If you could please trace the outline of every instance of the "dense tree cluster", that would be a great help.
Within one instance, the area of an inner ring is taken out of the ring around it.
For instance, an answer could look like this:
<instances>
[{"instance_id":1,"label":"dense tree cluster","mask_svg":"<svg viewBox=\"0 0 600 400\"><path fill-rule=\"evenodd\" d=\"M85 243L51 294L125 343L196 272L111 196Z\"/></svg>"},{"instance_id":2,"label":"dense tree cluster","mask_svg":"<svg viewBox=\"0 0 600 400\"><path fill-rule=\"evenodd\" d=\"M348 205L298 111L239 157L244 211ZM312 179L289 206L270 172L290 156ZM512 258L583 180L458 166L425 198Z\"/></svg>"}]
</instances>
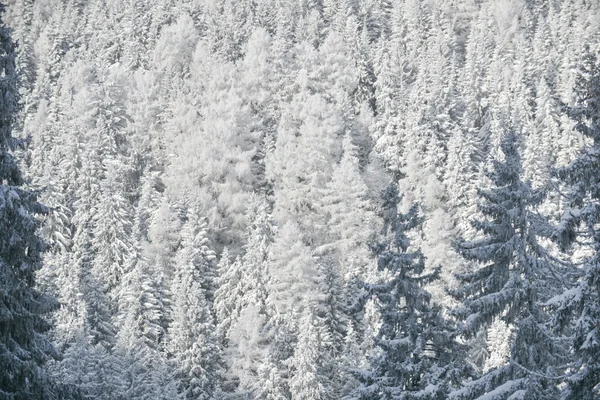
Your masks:
<instances>
[{"instance_id":1,"label":"dense tree cluster","mask_svg":"<svg viewBox=\"0 0 600 400\"><path fill-rule=\"evenodd\" d=\"M25 181L15 158L15 150L21 141L13 137L13 126L17 118L19 101L18 97L15 46L8 29L3 23L0 27L0 230L0 368L0 399L24 399L51 395L53 391L40 368L45 360L57 355L44 334L51 328L44 316L58 306L54 299L41 293L35 285L35 274L40 269L44 243L36 233L39 224L34 215L46 213L47 209L38 202L36 193L24 188ZM0 13L5 6L0 5Z\"/></svg>"},{"instance_id":2,"label":"dense tree cluster","mask_svg":"<svg viewBox=\"0 0 600 400\"><path fill-rule=\"evenodd\" d=\"M600 5L597 0L206 0L8 0L0 37L0 399L75 398L98 399L318 399L590 400L600 398Z\"/></svg>"}]
</instances>

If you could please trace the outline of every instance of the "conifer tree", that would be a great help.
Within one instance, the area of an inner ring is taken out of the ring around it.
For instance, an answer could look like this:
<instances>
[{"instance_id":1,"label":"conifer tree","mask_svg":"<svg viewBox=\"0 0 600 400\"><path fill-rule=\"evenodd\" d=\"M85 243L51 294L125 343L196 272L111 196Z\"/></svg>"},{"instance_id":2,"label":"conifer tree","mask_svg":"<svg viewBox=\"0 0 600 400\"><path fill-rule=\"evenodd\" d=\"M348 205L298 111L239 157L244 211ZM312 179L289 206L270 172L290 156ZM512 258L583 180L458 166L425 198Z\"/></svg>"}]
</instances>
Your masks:
<instances>
[{"instance_id":1,"label":"conifer tree","mask_svg":"<svg viewBox=\"0 0 600 400\"><path fill-rule=\"evenodd\" d=\"M171 399L185 399L184 395L179 397L178 388L180 381L175 373L174 365L166 359L164 353L151 347L141 339L144 333L139 329L143 326L138 323L139 306L133 305L134 309L127 316L119 332L115 349L111 355L112 361L111 365L114 372L110 378L102 381L104 385L120 385L119 394L112 394L107 398L122 398L143 400L148 399L166 400ZM99 396L105 395L103 390Z\"/></svg>"},{"instance_id":2,"label":"conifer tree","mask_svg":"<svg viewBox=\"0 0 600 400\"><path fill-rule=\"evenodd\" d=\"M50 357L54 357L56 353L44 335L51 328L44 316L56 307L56 301L36 288L36 273L40 268L44 244L37 234L39 223L35 218L35 214L47 213L47 209L36 201L36 193L24 188L25 182L13 153L19 141L11 135L18 111L18 80L15 63L16 57L15 46L11 38L11 32L0 19L0 115L0 383L0 398L20 400L43 398L47 386L41 366ZM0 13L4 12L4 5L0 4Z\"/></svg>"},{"instance_id":3,"label":"conifer tree","mask_svg":"<svg viewBox=\"0 0 600 400\"><path fill-rule=\"evenodd\" d=\"M256 392L256 398L267 400L283 400L288 399L282 389L283 387L281 380L276 367L267 355L258 368L258 375L259 379Z\"/></svg>"},{"instance_id":4,"label":"conifer tree","mask_svg":"<svg viewBox=\"0 0 600 400\"><path fill-rule=\"evenodd\" d=\"M324 348L326 338L323 335L325 331L312 309L307 309L300 324L299 329L298 341L292 361L292 365L294 369L293 374L290 380L290 390L293 399L304 400L322 400L330 398L328 393L332 388L330 382L327 382L327 377L322 370L323 366L327 363L326 359L328 355Z\"/></svg>"},{"instance_id":5,"label":"conifer tree","mask_svg":"<svg viewBox=\"0 0 600 400\"><path fill-rule=\"evenodd\" d=\"M268 292L267 294L267 271L270 248L273 240L273 229L272 222L267 203L265 199L257 198L249 205L250 225L247 230L247 242L245 246L246 251L241 260L242 264L242 277L243 281L242 290L242 306L254 305L258 307L261 313L266 313Z\"/></svg>"},{"instance_id":6,"label":"conifer tree","mask_svg":"<svg viewBox=\"0 0 600 400\"><path fill-rule=\"evenodd\" d=\"M234 288L230 286L222 279L229 275L222 276L220 280L226 286L218 288L219 298L218 309L219 317L224 314L222 301L227 289L232 290L233 296L231 306L234 311L224 322L230 326L227 338L227 346L226 353L231 361L230 370L239 380L238 393L260 391L260 381L266 377L261 377L260 367L265 358L268 346L268 340L265 328L268 322L269 306L267 288L267 265L272 237L272 224L268 210L268 205L264 199L258 197L249 205L250 215L250 225L247 230L247 242L245 246L246 253L231 266L236 269L230 271Z\"/></svg>"},{"instance_id":7,"label":"conifer tree","mask_svg":"<svg viewBox=\"0 0 600 400\"><path fill-rule=\"evenodd\" d=\"M176 269L172 291L174 297L171 320L168 333L169 338L167 348L175 361L181 383L181 391L185 399L212 399L218 384L220 357L219 345L209 300L209 288L213 282L207 282L214 271L214 252L210 249L205 226L195 212L189 212L187 224L183 227L181 248L176 258Z\"/></svg>"},{"instance_id":8,"label":"conifer tree","mask_svg":"<svg viewBox=\"0 0 600 400\"><path fill-rule=\"evenodd\" d=\"M320 212L325 216L329 237L328 243L318 248L319 252L333 251L337 254L343 279L348 279L354 276L364 277L365 269L371 258L367 243L375 228L375 218L374 207L368 197L368 189L360 173L360 167L357 155L357 148L352 142L352 138L348 134L343 141L343 154L339 164L335 165L332 173L332 177L323 191L320 207Z\"/></svg>"},{"instance_id":9,"label":"conifer tree","mask_svg":"<svg viewBox=\"0 0 600 400\"><path fill-rule=\"evenodd\" d=\"M549 233L547 222L534 210L545 199L545 191L541 189L532 189L531 184L521 180L522 169L515 131L509 130L504 133L501 150L505 160L493 162L493 170L488 174L492 187L478 190L481 201L479 208L484 218L473 221L474 226L481 236L474 240L458 243L458 250L466 259L480 264L476 270L458 276L463 285L452 291L463 304L454 311L464 322L464 332L468 337L476 334L481 329L488 329L497 317L515 327L514 338L510 344L510 359L508 363L487 372L450 395L450 399L475 399L486 393L492 393L500 399L516 396L527 398L553 398L556 394L556 385L552 378L554 367L560 368L560 358L563 353L560 342L547 327L549 317L542 303L560 290L557 286L563 284L555 278L565 273L563 269L540 243L540 236Z\"/></svg>"},{"instance_id":10,"label":"conifer tree","mask_svg":"<svg viewBox=\"0 0 600 400\"><path fill-rule=\"evenodd\" d=\"M315 299L319 291L320 281L315 259L311 253L310 248L301 241L302 234L297 224L288 221L278 231L271 249L271 255L268 266L268 271L270 279L268 287L269 301L275 308L277 313L286 315L294 310L299 310L304 306L307 299Z\"/></svg>"},{"instance_id":11,"label":"conifer tree","mask_svg":"<svg viewBox=\"0 0 600 400\"><path fill-rule=\"evenodd\" d=\"M77 179L76 199L74 203L75 209L72 222L75 230L69 268L73 270L73 275L78 278L70 284L77 286L77 291L83 294L81 301L85 302L86 333L90 335L90 343L94 345L101 343L106 349L114 345L116 330L111 321L110 304L103 289L103 285L93 273L92 265L94 256L93 245L93 229L94 201L97 197L99 189L97 180L95 179L98 169L91 152L85 152L80 164L80 173Z\"/></svg>"},{"instance_id":12,"label":"conifer tree","mask_svg":"<svg viewBox=\"0 0 600 400\"><path fill-rule=\"evenodd\" d=\"M383 282L367 285L370 294L376 298L381 318L381 326L375 338L376 349L370 357L370 368L357 372L360 385L348 398L361 400L390 399L444 399L450 389L458 384L465 374L466 370L451 328L441 315L440 309L430 303L431 295L421 286L437 277L437 273L424 274L425 261L421 251L411 249L407 233L419 224L416 205L406 214L398 214L397 205L400 200L397 187L391 184L383 193L385 219L384 240L372 246L378 258L378 267L385 273Z\"/></svg>"},{"instance_id":13,"label":"conifer tree","mask_svg":"<svg viewBox=\"0 0 600 400\"><path fill-rule=\"evenodd\" d=\"M567 195L568 205L555 235L565 250L581 236L584 244L592 250L590 256L584 260L584 275L574 290L568 290L559 299L559 316L556 321L561 325L568 324L567 329L573 331L573 350L575 354L575 363L565 382L567 386L562 396L563 399L573 400L577 399L586 400L596 399L600 394L600 290L600 234L597 229L597 222L600 217L600 114L600 65L596 57L592 53L588 52L580 69L575 90L577 101L574 107L568 108L568 114L576 123L575 129L590 141L571 164L557 171L558 176L570 189Z\"/></svg>"},{"instance_id":14,"label":"conifer tree","mask_svg":"<svg viewBox=\"0 0 600 400\"><path fill-rule=\"evenodd\" d=\"M224 346L227 346L229 339L229 334L232 326L238 318L241 311L241 307L243 294L242 289L243 282L241 282L242 277L241 268L241 260L238 256L234 262L231 261L228 249L226 247L221 256L221 259L217 266L217 288L215 292L215 303L214 307L217 324L218 335Z\"/></svg>"}]
</instances>

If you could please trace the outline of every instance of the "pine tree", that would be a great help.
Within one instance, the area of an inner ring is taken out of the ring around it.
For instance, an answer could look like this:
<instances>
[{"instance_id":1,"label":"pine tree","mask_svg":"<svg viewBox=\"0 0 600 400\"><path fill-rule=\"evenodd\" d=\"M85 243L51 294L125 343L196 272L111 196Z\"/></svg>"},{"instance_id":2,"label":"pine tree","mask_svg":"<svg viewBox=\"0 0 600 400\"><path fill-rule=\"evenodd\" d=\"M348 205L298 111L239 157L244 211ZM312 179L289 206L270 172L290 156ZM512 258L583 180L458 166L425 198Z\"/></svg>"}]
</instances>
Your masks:
<instances>
[{"instance_id":1,"label":"pine tree","mask_svg":"<svg viewBox=\"0 0 600 400\"><path fill-rule=\"evenodd\" d=\"M133 305L134 309L126 317L119 332L115 349L112 354L112 365L117 371L106 384L121 385L119 395L113 395L108 398L121 398L141 400L152 399L162 400L173 399L186 399L178 394L178 387L179 381L173 363L168 361L164 353L149 346L142 339L143 332L137 318L140 306Z\"/></svg>"},{"instance_id":2,"label":"pine tree","mask_svg":"<svg viewBox=\"0 0 600 400\"><path fill-rule=\"evenodd\" d=\"M243 282L241 282L242 276L241 270L242 266L239 256L232 264L228 249L226 248L221 255L221 259L217 266L217 288L215 292L215 303L214 307L217 324L217 331L220 339L226 347L229 341L229 334L232 326L240 315L243 295L242 288Z\"/></svg>"},{"instance_id":3,"label":"pine tree","mask_svg":"<svg viewBox=\"0 0 600 400\"><path fill-rule=\"evenodd\" d=\"M346 280L354 276L365 277L366 266L370 261L371 256L369 252L367 243L375 230L375 219L374 207L368 197L368 189L361 175L359 161L357 155L357 148L352 142L352 138L348 134L343 140L343 154L339 164L335 165L332 173L332 177L325 187L320 203L320 212L324 215L329 236L329 241L318 250L320 253L332 251L336 253L340 266L342 278Z\"/></svg>"},{"instance_id":4,"label":"pine tree","mask_svg":"<svg viewBox=\"0 0 600 400\"><path fill-rule=\"evenodd\" d=\"M167 349L174 359L181 383L180 391L185 399L212 399L218 385L220 361L220 350L209 300L211 287L210 276L214 271L215 254L209 247L205 225L195 212L189 212L188 219L182 231L182 243L176 259L175 275L172 287L173 301L171 323L169 327Z\"/></svg>"},{"instance_id":5,"label":"pine tree","mask_svg":"<svg viewBox=\"0 0 600 400\"><path fill-rule=\"evenodd\" d=\"M590 141L571 164L557 171L558 177L571 189L567 194L568 206L558 227L556 236L564 249L572 245L578 237L582 237L586 247L590 248L591 254L584 262L584 275L574 290L566 291L559 299L559 313L562 317L556 319L561 325L568 324L568 331L573 330L575 362L565 381L566 385L562 398L570 400L580 399L587 400L596 399L600 394L600 295L599 287L600 279L600 234L597 229L597 223L600 213L600 177L598 173L600 165L600 65L597 59L592 53L588 52L580 69L575 90L577 101L574 107L567 108L568 114L576 123L575 129Z\"/></svg>"},{"instance_id":6,"label":"pine tree","mask_svg":"<svg viewBox=\"0 0 600 400\"><path fill-rule=\"evenodd\" d=\"M256 398L267 400L286 400L287 398L283 390L282 391L283 385L276 367L267 355L258 368L258 375L259 379L256 392Z\"/></svg>"},{"instance_id":7,"label":"pine tree","mask_svg":"<svg viewBox=\"0 0 600 400\"><path fill-rule=\"evenodd\" d=\"M322 367L327 364L327 359L328 353L325 349L325 343L323 335L325 331L315 315L313 310L309 308L306 312L300 324L298 341L291 364L294 369L293 374L290 380L290 388L292 399L303 400L322 400L331 398L329 394L332 388L330 382L327 381L327 375L323 374Z\"/></svg>"},{"instance_id":8,"label":"pine tree","mask_svg":"<svg viewBox=\"0 0 600 400\"><path fill-rule=\"evenodd\" d=\"M549 234L548 224L534 209L545 200L545 190L532 188L531 183L521 181L522 168L514 131L508 130L504 135L501 149L505 160L493 162L493 169L488 175L492 184L491 188L478 190L481 201L479 208L484 217L472 223L481 236L475 240L458 243L458 250L468 260L481 263L477 269L459 276L462 285L452 291L463 304L454 311L464 322L464 332L468 337L476 334L481 329L488 329L497 318L515 327L514 339L510 342L510 359L508 363L490 371L451 394L450 399L475 399L486 393L492 393L502 399L512 396L528 396L526 398L554 398L557 389L553 379L554 367L560 368L560 358L564 352L559 341L548 328L549 317L542 303L561 290L557 286L565 284L557 280L557 276L565 276L566 271L557 263L540 243L540 236Z\"/></svg>"},{"instance_id":9,"label":"pine tree","mask_svg":"<svg viewBox=\"0 0 600 400\"><path fill-rule=\"evenodd\" d=\"M268 266L268 271L270 279L268 287L269 301L275 308L277 313L286 315L294 310L300 311L309 299L316 299L319 292L320 278L317 270L316 261L309 248L300 240L302 236L298 225L292 222L288 222L278 230L271 248L271 255Z\"/></svg>"},{"instance_id":10,"label":"pine tree","mask_svg":"<svg viewBox=\"0 0 600 400\"><path fill-rule=\"evenodd\" d=\"M400 200L396 185L390 185L383 193L385 219L384 234L390 233L384 240L372 246L378 258L378 267L385 273L383 282L367 285L370 294L374 297L381 316L381 326L375 338L376 349L370 356L370 368L357 371L360 386L348 397L352 399L440 399L446 397L449 389L456 386L465 375L466 368L461 359L460 348L455 341L453 330L443 318L440 309L430 303L431 295L421 287L437 277L437 273L424 274L425 260L420 250L411 249L407 233L419 224L416 205L406 214L398 214L397 205Z\"/></svg>"},{"instance_id":11,"label":"pine tree","mask_svg":"<svg viewBox=\"0 0 600 400\"><path fill-rule=\"evenodd\" d=\"M57 355L44 334L51 328L44 315L55 309L57 304L54 299L39 291L36 286L36 272L40 269L44 244L37 234L39 224L34 215L46 213L47 209L38 202L35 193L24 188L25 182L13 153L19 141L12 136L12 130L18 111L18 78L15 68L16 57L15 46L11 38L11 32L0 19L0 125L0 344L0 397L7 399L42 399L47 385L41 366L49 358ZM4 11L4 5L0 5L0 13Z\"/></svg>"},{"instance_id":12,"label":"pine tree","mask_svg":"<svg viewBox=\"0 0 600 400\"><path fill-rule=\"evenodd\" d=\"M247 242L245 246L246 253L231 266L235 268L232 282L235 286L230 293L234 295L232 306L236 312L230 314L229 321L224 321L231 324L228 334L226 354L230 362L230 370L239 381L237 393L248 393L262 390L260 386L261 377L259 369L267 354L268 342L265 328L269 317L268 312L269 306L267 288L267 264L272 237L272 223L268 210L268 206L265 199L258 197L249 206L249 217L250 225L247 230ZM220 301L228 287L227 282L225 287L219 288ZM219 303L219 315L223 315L222 303Z\"/></svg>"}]
</instances>

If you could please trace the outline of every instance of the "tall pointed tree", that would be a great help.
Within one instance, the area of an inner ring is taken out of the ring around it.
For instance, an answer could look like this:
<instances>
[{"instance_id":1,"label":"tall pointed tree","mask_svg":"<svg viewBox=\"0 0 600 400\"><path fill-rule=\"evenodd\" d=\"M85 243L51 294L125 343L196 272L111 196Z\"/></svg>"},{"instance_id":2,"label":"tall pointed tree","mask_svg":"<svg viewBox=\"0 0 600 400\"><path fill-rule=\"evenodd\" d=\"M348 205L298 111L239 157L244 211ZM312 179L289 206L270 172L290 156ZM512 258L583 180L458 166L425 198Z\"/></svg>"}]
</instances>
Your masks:
<instances>
[{"instance_id":1,"label":"tall pointed tree","mask_svg":"<svg viewBox=\"0 0 600 400\"><path fill-rule=\"evenodd\" d=\"M516 398L555 398L557 389L552 377L555 368L560 368L560 357L563 352L559 341L547 327L549 317L542 303L561 290L557 286L565 284L558 277L564 277L565 272L540 243L540 236L549 232L547 222L534 210L545 199L545 190L532 188L530 183L521 181L522 168L520 156L517 149L517 137L513 130L507 130L502 139L501 149L504 157L503 161L493 161L493 167L488 175L492 186L488 189L478 191L481 201L479 208L483 216L472 223L480 235L477 239L458 244L458 251L468 260L479 263L479 268L458 277L463 283L453 292L462 303L454 313L464 320L464 333L468 336L476 335L480 329L488 329L498 317L515 328L514 338L510 344L510 358L508 363L490 370L449 396L453 400L477 399L487 393L494 393L497 399Z\"/></svg>"},{"instance_id":2,"label":"tall pointed tree","mask_svg":"<svg viewBox=\"0 0 600 400\"><path fill-rule=\"evenodd\" d=\"M293 399L304 400L322 400L332 398L330 393L332 386L327 380L327 375L323 373L322 369L327 363L328 352L325 349L326 337L322 337L326 331L323 329L322 322L318 320L312 309L307 309L300 325L298 341L292 361L294 368L293 374L290 380L290 390Z\"/></svg>"},{"instance_id":3,"label":"tall pointed tree","mask_svg":"<svg viewBox=\"0 0 600 400\"><path fill-rule=\"evenodd\" d=\"M557 171L560 179L571 188L567 195L568 205L557 231L557 237L565 250L580 236L592 253L584 262L584 276L575 290L566 291L559 302L560 314L567 315L572 318L558 318L557 321L571 324L574 335L573 350L575 354L575 364L565 381L566 388L563 394L564 399L573 400L577 399L586 400L596 399L600 394L600 234L596 226L600 217L600 66L596 57L588 53L580 70L575 89L577 101L574 107L568 109L568 114L576 123L575 129L589 140L588 145L579 154L576 160L569 165Z\"/></svg>"},{"instance_id":4,"label":"tall pointed tree","mask_svg":"<svg viewBox=\"0 0 600 400\"><path fill-rule=\"evenodd\" d=\"M45 390L45 382L41 367L47 358L56 355L54 350L43 334L51 328L43 316L56 307L56 301L36 289L36 272L41 268L41 256L45 245L36 233L39 223L35 218L35 214L46 213L46 208L37 202L35 193L24 188L25 182L13 153L19 142L11 134L18 110L18 77L15 69L16 47L11 38L11 32L0 19L0 118L0 397L8 399L41 399ZM0 4L0 13L4 11L4 5Z\"/></svg>"},{"instance_id":5,"label":"tall pointed tree","mask_svg":"<svg viewBox=\"0 0 600 400\"><path fill-rule=\"evenodd\" d=\"M438 273L424 274L425 261L421 251L411 249L407 232L419 225L416 205L406 214L398 214L397 205L400 199L396 185L390 185L383 193L385 220L384 232L386 239L372 246L378 258L378 268L385 272L383 282L367 285L370 293L375 298L381 317L381 326L375 338L376 349L370 357L371 368L357 372L360 385L348 398L360 400L391 399L440 399L445 397L451 388L457 385L466 372L465 364L461 361L460 348L454 338L453 331L443 318L440 309L430 303L431 296L422 286L437 277Z\"/></svg>"},{"instance_id":6,"label":"tall pointed tree","mask_svg":"<svg viewBox=\"0 0 600 400\"><path fill-rule=\"evenodd\" d=\"M207 299L212 282L206 282L214 270L215 253L210 248L205 225L195 212L191 211L188 215L188 222L183 226L181 247L176 257L175 275L172 287L173 299L172 323L169 327L167 349L175 361L181 384L180 390L185 399L212 399L218 386L220 363L220 350L214 322L209 303Z\"/></svg>"}]
</instances>

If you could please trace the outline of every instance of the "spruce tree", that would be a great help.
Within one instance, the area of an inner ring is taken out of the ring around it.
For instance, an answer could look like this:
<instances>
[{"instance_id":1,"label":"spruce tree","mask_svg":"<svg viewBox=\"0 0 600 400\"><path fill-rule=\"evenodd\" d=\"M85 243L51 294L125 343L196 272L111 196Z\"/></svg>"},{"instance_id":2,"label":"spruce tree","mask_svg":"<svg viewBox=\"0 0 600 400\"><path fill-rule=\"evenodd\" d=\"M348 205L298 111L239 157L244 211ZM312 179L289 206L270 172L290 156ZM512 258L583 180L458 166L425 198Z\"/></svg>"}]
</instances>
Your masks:
<instances>
[{"instance_id":1,"label":"spruce tree","mask_svg":"<svg viewBox=\"0 0 600 400\"><path fill-rule=\"evenodd\" d=\"M460 348L454 338L453 331L443 318L439 308L431 304L431 296L422 286L438 277L437 271L430 274L424 273L425 260L420 250L411 249L407 232L417 227L420 221L415 204L407 214L399 214L396 207L400 200L396 185L390 185L383 193L385 221L384 231L385 239L372 245L378 259L378 268L383 272L384 278L382 282L367 285L370 294L375 298L381 317L381 326L375 338L376 349L370 357L371 368L357 371L360 386L348 397L352 399L368 400L383 399L444 399L451 387L456 386L467 371L460 359Z\"/></svg>"},{"instance_id":2,"label":"spruce tree","mask_svg":"<svg viewBox=\"0 0 600 400\"><path fill-rule=\"evenodd\" d=\"M181 382L180 391L185 399L211 399L218 385L220 364L220 352L214 320L211 311L211 305L207 299L213 282L208 279L215 268L214 263L215 255L206 236L206 226L195 211L189 211L187 223L183 226L181 247L176 257L176 265L174 281L172 285L173 301L172 321L169 327L167 349L177 365L177 372Z\"/></svg>"},{"instance_id":3,"label":"spruce tree","mask_svg":"<svg viewBox=\"0 0 600 400\"><path fill-rule=\"evenodd\" d=\"M300 323L298 338L298 342L295 349L291 364L294 368L292 377L290 379L290 390L293 399L302 400L322 400L332 398L330 392L332 388L332 383L327 381L327 374L324 373L323 368L327 363L328 353L325 348L327 340L326 329L323 329L323 322L315 315L314 310L307 309Z\"/></svg>"},{"instance_id":4,"label":"spruce tree","mask_svg":"<svg viewBox=\"0 0 600 400\"><path fill-rule=\"evenodd\" d=\"M287 399L283 389L284 386L278 372L277 368L267 355L258 368L258 373L259 381L257 387L256 398L267 400L283 400Z\"/></svg>"},{"instance_id":5,"label":"spruce tree","mask_svg":"<svg viewBox=\"0 0 600 400\"><path fill-rule=\"evenodd\" d=\"M563 284L555 277L564 277L565 270L557 263L540 243L540 237L549 232L547 223L534 209L545 200L545 189L532 189L530 182L521 181L522 168L520 156L517 148L517 136L510 128L504 134L501 145L504 161L493 160L493 169L487 174L491 182L491 188L478 190L480 201L479 208L483 218L471 222L480 235L476 239L459 243L456 248L468 260L479 264L478 268L458 277L462 284L452 292L462 304L454 312L464 323L464 334L468 337L473 337L482 329L489 329L497 318L514 327L514 338L511 342L509 362L488 371L448 397L456 400L476 399L485 394L493 394L497 399L516 398L556 398L556 383L553 379L554 367L560 366L560 356L564 354L559 341L548 328L549 316L542 303L561 290L556 286Z\"/></svg>"},{"instance_id":6,"label":"spruce tree","mask_svg":"<svg viewBox=\"0 0 600 400\"><path fill-rule=\"evenodd\" d=\"M563 168L557 170L558 177L571 188L567 195L567 208L556 232L556 237L566 250L579 236L591 251L591 255L585 260L583 269L584 275L574 290L569 290L559 297L559 317L555 321L560 325L570 325L566 328L573 331L573 349L575 356L575 363L565 381L566 385L562 398L570 400L580 399L585 400L597 399L600 394L600 233L597 228L600 216L600 65L596 57L589 51L579 72L575 90L577 101L575 106L568 109L569 116L576 122L575 129L589 140L588 146L582 149L575 161Z\"/></svg>"},{"instance_id":7,"label":"spruce tree","mask_svg":"<svg viewBox=\"0 0 600 400\"><path fill-rule=\"evenodd\" d=\"M43 316L56 307L56 301L36 289L36 272L41 268L41 260L44 244L36 232L40 224L33 215L46 213L47 209L36 201L36 193L24 188L25 182L13 153L19 141L12 136L12 129L17 117L18 107L18 77L15 70L16 47L11 38L11 32L0 19L0 221L0 399L42 399L47 389L41 366L50 357L54 356L55 352L43 334L51 327ZM0 4L0 12L4 12L4 5Z\"/></svg>"}]
</instances>

